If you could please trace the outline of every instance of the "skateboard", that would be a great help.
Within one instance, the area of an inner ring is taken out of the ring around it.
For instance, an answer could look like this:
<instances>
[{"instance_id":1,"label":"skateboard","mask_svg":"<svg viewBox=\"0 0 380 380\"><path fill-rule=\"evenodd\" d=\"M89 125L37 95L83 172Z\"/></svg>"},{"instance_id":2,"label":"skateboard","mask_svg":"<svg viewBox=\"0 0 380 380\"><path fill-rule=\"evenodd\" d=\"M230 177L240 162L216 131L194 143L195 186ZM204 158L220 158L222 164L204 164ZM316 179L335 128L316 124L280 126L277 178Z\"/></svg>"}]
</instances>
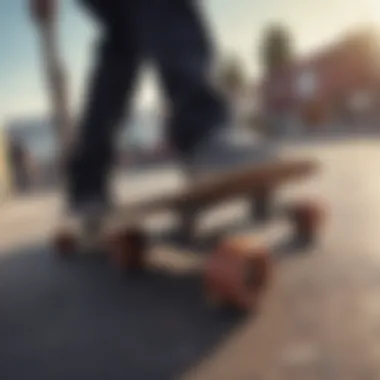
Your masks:
<instances>
[{"instance_id":1,"label":"skateboard","mask_svg":"<svg viewBox=\"0 0 380 380\"><path fill-rule=\"evenodd\" d=\"M180 234L189 240L193 239L199 216L214 207L230 200L248 197L252 204L252 219L261 222L270 220L272 204L275 191L287 183L292 183L312 175L317 169L316 162L296 160L298 161L285 160L245 168L200 182L171 194L153 197L147 200L123 205L115 212L105 217L97 234L97 246L102 248L111 264L124 271L143 271L147 269L147 253L152 243L148 233L144 228L143 220L163 211L175 213L180 219L179 228ZM273 264L269 247L265 244L260 244L254 239L241 238L237 236L225 236L217 240L209 250L201 272L203 277L207 298L223 305L227 305L246 310L250 309L257 301L270 280ZM286 207L286 215L293 226L297 239L308 245L313 242L322 220L322 211L320 205L313 201L301 201ZM54 250L60 257L67 258L81 252L82 229L77 227L58 229L53 239Z\"/></svg>"},{"instance_id":2,"label":"skateboard","mask_svg":"<svg viewBox=\"0 0 380 380\"><path fill-rule=\"evenodd\" d=\"M300 161L279 161L245 168L197 183L173 194L158 196L145 201L125 205L101 221L87 221L84 226L79 226L59 228L53 239L53 246L59 257L68 258L74 255L80 248L83 235L94 234L106 253L112 264L125 271L138 271L145 270L147 266L147 253L150 245L149 237L142 225L143 218L168 209L178 214L181 220L181 234L188 237L192 236L199 214L218 204L237 198L245 197L252 200L252 216L261 222L269 220L274 192L279 186L311 175L317 168L316 162ZM232 306L239 309L248 310L257 305L270 280L273 265L270 249L264 244L234 236L220 238L210 249L201 270L204 281L205 296L218 304ZM71 148L74 134L70 119L66 85L62 64L59 58L57 46L56 21L53 8L48 7L32 9L32 13L40 34L43 59L46 72L57 136L60 142L60 157L63 162ZM313 241L317 229L321 224L323 213L318 204L312 201L308 201L289 206L287 215L294 225L295 232L301 241L308 243Z\"/></svg>"}]
</instances>

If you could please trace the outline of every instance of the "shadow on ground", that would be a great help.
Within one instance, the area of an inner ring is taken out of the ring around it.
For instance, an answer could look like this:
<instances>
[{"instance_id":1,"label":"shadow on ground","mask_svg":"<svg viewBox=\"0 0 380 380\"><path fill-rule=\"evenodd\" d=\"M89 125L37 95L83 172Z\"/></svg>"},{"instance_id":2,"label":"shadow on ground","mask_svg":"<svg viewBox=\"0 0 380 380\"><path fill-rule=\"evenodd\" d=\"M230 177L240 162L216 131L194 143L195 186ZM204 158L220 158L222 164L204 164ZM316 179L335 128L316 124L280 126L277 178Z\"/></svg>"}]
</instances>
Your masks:
<instances>
[{"instance_id":1,"label":"shadow on ground","mask_svg":"<svg viewBox=\"0 0 380 380\"><path fill-rule=\"evenodd\" d=\"M19 251L2 254L0 261L0 380L16 380L28 378L43 380L127 379L140 380L175 379L197 364L215 349L245 320L245 316L231 311L214 309L207 305L203 296L201 278L195 274L177 276L152 272L131 276L116 271L106 263L104 255L94 255L90 257L78 257L69 261L60 260L46 247L37 245ZM252 227L251 219L244 218L240 221L234 220L185 246L190 247L198 244L199 253L208 252L219 238ZM272 249L277 261L305 251L297 248L289 237ZM170 231L155 238L175 242L175 232Z\"/></svg>"},{"instance_id":2,"label":"shadow on ground","mask_svg":"<svg viewBox=\"0 0 380 380\"><path fill-rule=\"evenodd\" d=\"M1 380L36 379L69 379L74 380L95 379L174 379L195 365L215 348L244 320L244 316L225 311L216 311L207 306L202 296L200 279L196 277L173 277L150 273L137 277L127 277L111 269L99 258L77 259L71 262L60 261L46 248L38 246L17 252L10 252L2 257L0 264L0 376Z\"/></svg>"}]
</instances>

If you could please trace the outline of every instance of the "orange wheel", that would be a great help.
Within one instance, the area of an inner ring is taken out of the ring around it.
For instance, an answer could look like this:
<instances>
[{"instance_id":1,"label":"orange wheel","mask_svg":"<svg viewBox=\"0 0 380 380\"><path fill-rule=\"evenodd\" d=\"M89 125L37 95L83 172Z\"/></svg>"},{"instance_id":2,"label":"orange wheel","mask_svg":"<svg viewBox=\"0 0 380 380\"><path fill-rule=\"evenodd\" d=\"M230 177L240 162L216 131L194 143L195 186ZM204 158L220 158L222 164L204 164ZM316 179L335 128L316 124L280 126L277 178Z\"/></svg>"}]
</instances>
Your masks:
<instances>
[{"instance_id":1,"label":"orange wheel","mask_svg":"<svg viewBox=\"0 0 380 380\"><path fill-rule=\"evenodd\" d=\"M120 269L127 270L142 270L145 266L145 262L147 246L147 239L143 231L137 228L128 228L126 229L116 231L110 234L107 240L108 251L111 262Z\"/></svg>"},{"instance_id":2,"label":"orange wheel","mask_svg":"<svg viewBox=\"0 0 380 380\"><path fill-rule=\"evenodd\" d=\"M248 310L256 305L262 292L266 287L268 283L272 269L271 255L268 249L263 246L252 246L244 242L228 240L219 245L219 246L210 257L206 264L204 279L206 295L212 300L224 305L229 305L242 310Z\"/></svg>"},{"instance_id":3,"label":"orange wheel","mask_svg":"<svg viewBox=\"0 0 380 380\"><path fill-rule=\"evenodd\" d=\"M69 230L65 230L58 232L54 238L53 243L53 247L60 257L66 258L72 256L76 250L77 248L77 238L75 234L71 231Z\"/></svg>"},{"instance_id":4,"label":"orange wheel","mask_svg":"<svg viewBox=\"0 0 380 380\"><path fill-rule=\"evenodd\" d=\"M325 218L325 211L320 204L313 201L304 201L293 205L289 209L289 215L294 224L296 232L296 236L298 240L303 242L306 244L312 243L316 234L318 228L321 224Z\"/></svg>"}]
</instances>

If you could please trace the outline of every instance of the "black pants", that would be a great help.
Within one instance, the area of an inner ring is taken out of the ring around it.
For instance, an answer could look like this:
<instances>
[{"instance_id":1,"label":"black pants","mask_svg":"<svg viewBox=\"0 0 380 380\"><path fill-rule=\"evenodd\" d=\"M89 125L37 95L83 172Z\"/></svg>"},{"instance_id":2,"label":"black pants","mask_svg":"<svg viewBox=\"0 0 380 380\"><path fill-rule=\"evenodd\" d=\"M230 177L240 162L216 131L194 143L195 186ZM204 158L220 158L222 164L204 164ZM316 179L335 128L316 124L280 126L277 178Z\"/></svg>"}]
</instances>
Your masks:
<instances>
[{"instance_id":1,"label":"black pants","mask_svg":"<svg viewBox=\"0 0 380 380\"><path fill-rule=\"evenodd\" d=\"M157 69L170 110L171 116L167 126L168 142L179 152L186 155L210 129L222 122L225 116L223 103L212 87L208 77L213 52L209 37L201 16L196 0L80 0L102 29L102 38L98 47L94 70L90 79L84 112L81 116L78 139L68 171L69 194L75 198L106 192L107 182L106 178L113 160L113 143L117 129L129 105L139 67L143 60L149 60Z\"/></svg>"}]
</instances>

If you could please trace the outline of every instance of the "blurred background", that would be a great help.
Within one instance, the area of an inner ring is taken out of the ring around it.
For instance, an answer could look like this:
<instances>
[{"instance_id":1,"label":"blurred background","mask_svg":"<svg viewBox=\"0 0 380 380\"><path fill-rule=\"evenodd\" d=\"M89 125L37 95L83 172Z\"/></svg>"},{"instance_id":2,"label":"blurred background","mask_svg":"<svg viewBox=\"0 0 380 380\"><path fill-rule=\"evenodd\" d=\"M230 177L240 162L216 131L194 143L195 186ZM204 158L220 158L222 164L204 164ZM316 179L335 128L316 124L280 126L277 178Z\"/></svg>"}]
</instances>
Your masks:
<instances>
[{"instance_id":1,"label":"blurred background","mask_svg":"<svg viewBox=\"0 0 380 380\"><path fill-rule=\"evenodd\" d=\"M316 2L307 0L258 1L242 0L236 3L225 0L209 0L203 2L217 45L218 55L215 64L215 78L227 94L236 111L239 126L271 138L297 138L319 134L337 135L376 131L379 127L380 109L380 37L380 7L376 0L366 0L353 4L340 0ZM16 0L0 4L0 42L1 50L0 73L0 119L1 145L0 178L2 199L21 187L35 190L55 184L54 158L56 146L50 119L49 103L45 90L37 37L29 16L25 0ZM123 126L119 143L119 167L125 167L168 159L171 148L165 144L163 128L166 112L155 78L154 68L144 67L141 72L138 89L133 107ZM71 105L74 115L80 110L87 72L92 63L92 51L98 30L91 20L72 0L62 2L59 28L62 54L66 65Z\"/></svg>"}]
</instances>

